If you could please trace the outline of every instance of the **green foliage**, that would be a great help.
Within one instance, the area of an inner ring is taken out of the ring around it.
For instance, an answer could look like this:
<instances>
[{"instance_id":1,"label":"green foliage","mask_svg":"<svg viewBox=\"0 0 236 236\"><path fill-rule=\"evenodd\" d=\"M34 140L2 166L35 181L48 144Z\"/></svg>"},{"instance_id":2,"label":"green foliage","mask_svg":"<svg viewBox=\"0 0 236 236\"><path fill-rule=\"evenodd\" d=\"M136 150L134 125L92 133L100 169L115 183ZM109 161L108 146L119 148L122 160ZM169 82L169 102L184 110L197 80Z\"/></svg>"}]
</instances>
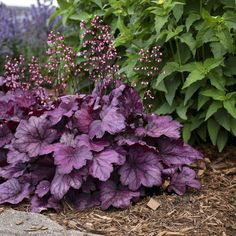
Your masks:
<instances>
[{"instance_id":1,"label":"green foliage","mask_svg":"<svg viewBox=\"0 0 236 236\"><path fill-rule=\"evenodd\" d=\"M213 144L218 146L220 152L224 147L228 139L236 137L236 72L235 68L236 62L236 2L232 0L158 0L154 1L148 0L58 0L59 6L55 15L62 15L63 24L71 25L75 29L73 34L68 35L68 40L78 48L78 39L82 34L78 24L82 20L87 22L95 15L102 16L104 21L112 27L112 31L116 38L114 44L117 48L121 56L120 64L123 72L127 73L129 80L141 83L143 78L137 75L134 68L138 59L137 52L142 48L146 49L159 43L163 49L164 57L162 65L164 72L152 82L152 88L156 97L153 106L153 110L160 114L170 114L181 121L183 125L183 136L185 140L190 142L211 140Z\"/></svg>"}]
</instances>

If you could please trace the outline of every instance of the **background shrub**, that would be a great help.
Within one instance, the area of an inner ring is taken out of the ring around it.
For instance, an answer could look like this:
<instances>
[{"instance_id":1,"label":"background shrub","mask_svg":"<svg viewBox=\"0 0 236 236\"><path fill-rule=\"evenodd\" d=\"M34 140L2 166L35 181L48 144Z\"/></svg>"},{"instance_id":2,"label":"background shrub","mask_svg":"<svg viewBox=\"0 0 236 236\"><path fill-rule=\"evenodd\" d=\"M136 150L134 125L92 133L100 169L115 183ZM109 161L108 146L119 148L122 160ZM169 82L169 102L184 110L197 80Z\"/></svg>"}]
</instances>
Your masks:
<instances>
[{"instance_id":1,"label":"background shrub","mask_svg":"<svg viewBox=\"0 0 236 236\"><path fill-rule=\"evenodd\" d=\"M236 71L234 67L236 60L235 34L236 26L236 4L234 0L202 0L198 1L190 0L161 0L157 1L139 0L58 0L59 7L52 18L62 14L62 24L69 25L74 29L73 33L68 34L67 40L79 50L78 37L82 40L83 30L80 29L80 21L88 22L94 15L102 16L105 23L111 25L115 40L114 44L121 58L119 62L121 66L120 73L124 72L132 83L137 85L140 94L144 97L145 86L140 83L145 79L145 75L134 70L140 57L138 52L141 48L148 49L157 44L161 44L164 56L160 66L165 72L155 78L151 78L150 88L155 97L151 108L159 114L171 114L183 123L183 134L184 140L189 142L210 140L221 151L229 140L234 139L236 135L236 111L235 107L236 99L236 82L235 77Z\"/></svg>"},{"instance_id":2,"label":"background shrub","mask_svg":"<svg viewBox=\"0 0 236 236\"><path fill-rule=\"evenodd\" d=\"M50 4L43 4L38 1L38 4L29 8L24 9L20 12L15 8L9 7L1 3L0 4L0 74L3 70L3 67L6 55L16 58L18 58L22 53L25 57L28 63L33 55L37 57L42 61L45 61L45 56L43 59L44 52L47 46L47 37L49 33L56 25L58 21L58 18L48 24L47 19L48 21L49 16L54 12L55 8Z\"/></svg>"}]
</instances>

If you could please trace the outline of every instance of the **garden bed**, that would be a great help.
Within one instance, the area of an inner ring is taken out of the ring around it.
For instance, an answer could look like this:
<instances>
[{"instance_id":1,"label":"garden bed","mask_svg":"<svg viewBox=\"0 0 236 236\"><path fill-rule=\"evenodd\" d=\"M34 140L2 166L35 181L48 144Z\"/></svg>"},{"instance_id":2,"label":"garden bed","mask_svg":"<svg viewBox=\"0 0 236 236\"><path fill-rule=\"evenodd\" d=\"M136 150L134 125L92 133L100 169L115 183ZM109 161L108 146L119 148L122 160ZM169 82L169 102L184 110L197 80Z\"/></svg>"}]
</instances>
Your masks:
<instances>
[{"instance_id":1,"label":"garden bed","mask_svg":"<svg viewBox=\"0 0 236 236\"><path fill-rule=\"evenodd\" d=\"M204 162L198 163L198 173L202 183L202 191L193 191L189 190L184 196L170 195L164 194L152 196L160 205L155 211L149 208L147 204L151 197L146 197L141 201L125 210L121 210L111 209L107 211L103 211L97 208L79 212L72 211L67 204L63 213L58 214L48 211L43 213L68 229L77 229L85 232L89 232L104 235L114 236L125 235L152 236L156 235L160 236L187 235L213 235L232 236L236 235L236 204L235 200L236 196L236 147L230 147L220 154L212 148L203 147L203 151L205 155ZM27 204L22 204L14 209L27 211L28 207L29 208Z\"/></svg>"}]
</instances>

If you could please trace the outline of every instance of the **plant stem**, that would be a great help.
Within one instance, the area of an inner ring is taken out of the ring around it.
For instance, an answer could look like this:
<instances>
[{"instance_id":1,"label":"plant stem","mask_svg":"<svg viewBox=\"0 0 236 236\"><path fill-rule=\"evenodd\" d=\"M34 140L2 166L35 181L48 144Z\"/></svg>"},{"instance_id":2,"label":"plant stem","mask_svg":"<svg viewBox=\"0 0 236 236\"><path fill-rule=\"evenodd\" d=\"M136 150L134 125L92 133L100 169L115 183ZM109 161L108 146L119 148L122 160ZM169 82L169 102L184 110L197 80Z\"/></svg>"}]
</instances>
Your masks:
<instances>
[{"instance_id":1,"label":"plant stem","mask_svg":"<svg viewBox=\"0 0 236 236\"><path fill-rule=\"evenodd\" d=\"M177 53L178 61L180 67L182 65L180 53L179 44L177 41L178 40L175 40ZM181 72L182 83L183 82L184 84L184 79L183 72Z\"/></svg>"}]
</instances>

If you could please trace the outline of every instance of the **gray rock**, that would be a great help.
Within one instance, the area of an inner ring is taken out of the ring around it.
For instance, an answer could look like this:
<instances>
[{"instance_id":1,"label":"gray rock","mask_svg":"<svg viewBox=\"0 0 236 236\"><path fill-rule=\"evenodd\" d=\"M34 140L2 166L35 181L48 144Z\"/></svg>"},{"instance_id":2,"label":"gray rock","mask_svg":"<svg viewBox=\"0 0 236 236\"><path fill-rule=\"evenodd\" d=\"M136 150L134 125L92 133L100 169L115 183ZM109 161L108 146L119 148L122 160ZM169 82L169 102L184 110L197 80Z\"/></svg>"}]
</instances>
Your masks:
<instances>
[{"instance_id":1,"label":"gray rock","mask_svg":"<svg viewBox=\"0 0 236 236\"><path fill-rule=\"evenodd\" d=\"M75 230L67 230L63 227L57 223L53 221L46 216L41 214L25 212L18 211L10 209L12 210L7 210L3 211L0 215L0 236L24 236L28 235L33 236L100 236L94 234L86 233Z\"/></svg>"}]
</instances>

